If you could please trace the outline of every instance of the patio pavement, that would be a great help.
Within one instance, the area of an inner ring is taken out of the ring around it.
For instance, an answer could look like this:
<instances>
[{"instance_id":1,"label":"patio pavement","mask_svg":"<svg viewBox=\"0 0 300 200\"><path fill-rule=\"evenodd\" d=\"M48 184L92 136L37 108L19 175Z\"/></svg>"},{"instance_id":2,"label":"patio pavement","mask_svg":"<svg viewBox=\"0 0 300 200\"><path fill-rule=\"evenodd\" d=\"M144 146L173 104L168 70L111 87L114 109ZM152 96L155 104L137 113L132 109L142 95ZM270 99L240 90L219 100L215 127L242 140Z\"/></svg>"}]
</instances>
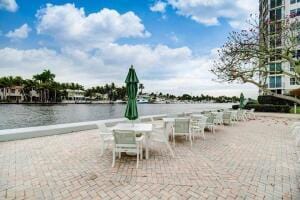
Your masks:
<instances>
[{"instance_id":1,"label":"patio pavement","mask_svg":"<svg viewBox=\"0 0 300 200\"><path fill-rule=\"evenodd\" d=\"M97 130L78 132L69 134L0 143L0 199L300 199L299 181L300 177L300 168L298 160L300 153L300 149L295 146L295 140L288 132L288 126L294 119L267 117L260 117L256 120L236 123L233 127L227 126L218 126L215 136L208 132L205 140L197 138L191 149L188 141L182 140L176 143L174 150L176 157L172 159L166 146L155 144L151 146L150 159L141 161L137 170L135 157L123 156L121 160L117 159L115 168L111 168L112 154L108 149L101 158L100 139Z\"/></svg>"}]
</instances>

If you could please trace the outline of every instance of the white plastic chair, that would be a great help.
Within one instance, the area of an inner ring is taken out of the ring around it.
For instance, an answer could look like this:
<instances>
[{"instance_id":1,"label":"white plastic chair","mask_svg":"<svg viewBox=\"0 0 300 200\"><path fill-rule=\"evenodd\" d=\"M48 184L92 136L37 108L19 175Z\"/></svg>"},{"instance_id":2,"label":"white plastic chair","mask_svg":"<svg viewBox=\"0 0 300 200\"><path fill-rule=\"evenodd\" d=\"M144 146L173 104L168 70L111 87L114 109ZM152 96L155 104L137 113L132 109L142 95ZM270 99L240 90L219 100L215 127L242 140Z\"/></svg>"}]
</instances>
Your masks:
<instances>
[{"instance_id":1,"label":"white plastic chair","mask_svg":"<svg viewBox=\"0 0 300 200\"><path fill-rule=\"evenodd\" d=\"M206 116L199 116L197 117L193 117L191 118L190 127L191 132L193 140L195 135L196 134L200 134L198 135L202 134L203 139L205 139L205 130L207 118Z\"/></svg>"},{"instance_id":2,"label":"white plastic chair","mask_svg":"<svg viewBox=\"0 0 300 200\"><path fill-rule=\"evenodd\" d=\"M217 125L222 125L223 123L223 112L215 112L213 113L215 120L214 118L214 123Z\"/></svg>"},{"instance_id":3,"label":"white plastic chair","mask_svg":"<svg viewBox=\"0 0 300 200\"><path fill-rule=\"evenodd\" d=\"M252 109L246 112L246 117L249 119L256 119L256 116L254 112L256 110Z\"/></svg>"},{"instance_id":4,"label":"white plastic chair","mask_svg":"<svg viewBox=\"0 0 300 200\"><path fill-rule=\"evenodd\" d=\"M190 141L192 147L192 136L190 126L190 120L185 118L178 118L174 120L176 121L172 127L173 143L174 147L175 145L175 136L185 136L187 140L188 138Z\"/></svg>"},{"instance_id":5,"label":"white plastic chair","mask_svg":"<svg viewBox=\"0 0 300 200\"><path fill-rule=\"evenodd\" d=\"M215 131L215 127L216 127L214 123L215 117L216 116L211 113L206 113L203 115L207 117L206 124L206 128L208 128L214 135Z\"/></svg>"},{"instance_id":6,"label":"white plastic chair","mask_svg":"<svg viewBox=\"0 0 300 200\"><path fill-rule=\"evenodd\" d=\"M223 114L223 123L229 125L233 126L231 125L233 125L232 114L231 112L226 112L226 110Z\"/></svg>"},{"instance_id":7,"label":"white plastic chair","mask_svg":"<svg viewBox=\"0 0 300 200\"><path fill-rule=\"evenodd\" d=\"M108 128L106 126L104 123L100 123L98 124L97 125L97 126L100 132L101 142L101 156L103 155L105 150L109 145L113 143L114 139L112 131Z\"/></svg>"},{"instance_id":8,"label":"white plastic chair","mask_svg":"<svg viewBox=\"0 0 300 200\"><path fill-rule=\"evenodd\" d=\"M244 110L238 110L237 115L238 122L239 121L246 121L247 119L246 115L246 111Z\"/></svg>"},{"instance_id":9,"label":"white plastic chair","mask_svg":"<svg viewBox=\"0 0 300 200\"><path fill-rule=\"evenodd\" d=\"M156 128L154 127L150 137L151 142L157 142L165 144L170 152L173 158L175 157L174 154L174 153L169 143L169 136L167 132L168 131L166 131L162 128Z\"/></svg>"},{"instance_id":10,"label":"white plastic chair","mask_svg":"<svg viewBox=\"0 0 300 200\"><path fill-rule=\"evenodd\" d=\"M115 163L116 152L117 153L119 153L119 158L121 158L121 154L122 152L129 153L136 153L137 155L137 163L136 168L138 168L139 163L139 159L142 159L143 155L143 151L142 147L144 136L136 137L136 133L132 131L120 131L115 130L113 133L114 139L113 156L113 160L112 167L114 167Z\"/></svg>"}]
</instances>

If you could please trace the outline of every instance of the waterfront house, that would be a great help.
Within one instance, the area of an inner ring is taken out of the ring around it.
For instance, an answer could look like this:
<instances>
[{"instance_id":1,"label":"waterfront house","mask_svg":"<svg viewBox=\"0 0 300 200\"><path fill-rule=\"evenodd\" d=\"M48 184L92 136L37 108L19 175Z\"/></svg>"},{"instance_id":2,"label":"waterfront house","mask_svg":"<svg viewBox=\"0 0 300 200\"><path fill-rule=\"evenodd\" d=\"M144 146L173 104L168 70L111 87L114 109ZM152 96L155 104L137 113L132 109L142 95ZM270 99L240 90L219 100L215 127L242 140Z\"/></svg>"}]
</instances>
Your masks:
<instances>
[{"instance_id":1,"label":"waterfront house","mask_svg":"<svg viewBox=\"0 0 300 200\"><path fill-rule=\"evenodd\" d=\"M108 94L96 93L92 94L92 96L88 99L93 100L95 101L96 100L109 100Z\"/></svg>"},{"instance_id":2,"label":"waterfront house","mask_svg":"<svg viewBox=\"0 0 300 200\"><path fill-rule=\"evenodd\" d=\"M23 90L23 86L10 86L12 87L1 88L0 91L0 100L2 101L6 101L16 103L22 102L24 99Z\"/></svg>"},{"instance_id":3,"label":"waterfront house","mask_svg":"<svg viewBox=\"0 0 300 200\"><path fill-rule=\"evenodd\" d=\"M30 102L34 102L39 101L40 96L38 92L37 91L32 89L29 93Z\"/></svg>"},{"instance_id":4,"label":"waterfront house","mask_svg":"<svg viewBox=\"0 0 300 200\"><path fill-rule=\"evenodd\" d=\"M138 94L137 101L139 103L149 103L151 98L149 94L140 94L139 96Z\"/></svg>"},{"instance_id":5,"label":"waterfront house","mask_svg":"<svg viewBox=\"0 0 300 200\"><path fill-rule=\"evenodd\" d=\"M86 101L85 92L84 90L77 90L67 89L66 92L66 96L64 97L63 98L62 102L65 103L75 103L84 102Z\"/></svg>"}]
</instances>

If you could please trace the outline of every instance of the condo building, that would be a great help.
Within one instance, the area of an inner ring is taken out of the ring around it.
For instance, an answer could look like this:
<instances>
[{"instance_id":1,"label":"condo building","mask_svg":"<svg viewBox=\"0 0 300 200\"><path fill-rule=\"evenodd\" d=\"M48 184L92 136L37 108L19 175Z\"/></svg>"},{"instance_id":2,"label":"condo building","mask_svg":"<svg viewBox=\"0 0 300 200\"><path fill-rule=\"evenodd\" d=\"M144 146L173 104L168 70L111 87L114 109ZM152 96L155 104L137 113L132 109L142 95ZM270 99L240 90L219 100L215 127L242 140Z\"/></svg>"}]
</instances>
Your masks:
<instances>
[{"instance_id":1,"label":"condo building","mask_svg":"<svg viewBox=\"0 0 300 200\"><path fill-rule=\"evenodd\" d=\"M300 17L300 0L259 0L259 13L260 27L263 27L264 30L267 30L269 36L268 41L270 48L274 48L280 52L282 47L282 40L280 32L281 31L282 23L285 19L287 17L291 18ZM267 84L268 88L275 92L279 94L289 94L290 90L296 89L300 87L300 81L283 73L283 71L290 72L294 72L294 68L290 66L290 63L283 61L280 56L269 58L269 72L267 79ZM300 59L300 44L299 46L299 50L296 50L294 54L295 57Z\"/></svg>"}]
</instances>

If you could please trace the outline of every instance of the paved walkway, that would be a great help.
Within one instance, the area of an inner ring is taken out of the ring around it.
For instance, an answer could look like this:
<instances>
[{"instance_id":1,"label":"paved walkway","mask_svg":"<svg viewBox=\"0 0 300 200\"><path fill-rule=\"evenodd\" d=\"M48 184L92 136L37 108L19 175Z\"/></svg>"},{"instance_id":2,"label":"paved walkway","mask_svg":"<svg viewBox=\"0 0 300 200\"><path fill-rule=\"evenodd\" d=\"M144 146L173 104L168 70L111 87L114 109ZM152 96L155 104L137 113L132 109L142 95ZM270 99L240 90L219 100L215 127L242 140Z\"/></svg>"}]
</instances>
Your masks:
<instances>
[{"instance_id":1,"label":"paved walkway","mask_svg":"<svg viewBox=\"0 0 300 200\"><path fill-rule=\"evenodd\" d=\"M238 123L232 127L218 127L215 136L208 132L206 139L197 138L192 149L187 141L183 140L177 143L174 149L177 158L172 158L165 146L155 145L151 148L150 159L140 162L140 166L137 170L135 158L123 156L121 161L117 159L115 168L111 168L112 154L109 150L100 158L100 138L95 130L62 135L7 142L0 143L0 199L300 199L299 180L300 170L297 153L300 149L295 146L294 138L288 133L288 124L293 121L282 118L260 117L258 120Z\"/></svg>"}]
</instances>

